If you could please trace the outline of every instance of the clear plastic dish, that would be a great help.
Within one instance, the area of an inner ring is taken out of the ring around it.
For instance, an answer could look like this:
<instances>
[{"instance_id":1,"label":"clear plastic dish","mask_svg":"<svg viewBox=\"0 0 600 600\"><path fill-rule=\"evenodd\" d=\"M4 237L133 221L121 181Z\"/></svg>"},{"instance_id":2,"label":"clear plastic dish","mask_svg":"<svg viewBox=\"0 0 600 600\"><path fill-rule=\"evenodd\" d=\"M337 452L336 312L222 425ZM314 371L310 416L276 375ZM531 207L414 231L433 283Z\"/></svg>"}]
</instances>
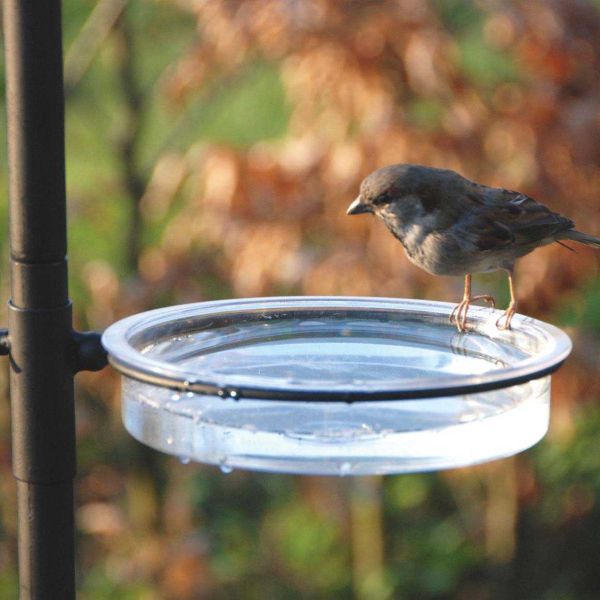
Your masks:
<instances>
[{"instance_id":1,"label":"clear plastic dish","mask_svg":"<svg viewBox=\"0 0 600 600\"><path fill-rule=\"evenodd\" d=\"M123 417L126 428L137 439L157 449L187 459L218 465L224 470L242 468L292 473L355 475L408 472L462 466L511 455L536 443L547 431L550 405L550 374L564 361L571 349L570 339L556 327L516 314L510 331L498 331L494 324L500 312L473 306L469 314L471 330L461 334L447 321L452 304L399 299L328 297L284 297L218 301L171 307L138 314L115 323L104 332L103 341L113 365L123 374Z\"/></svg>"}]
</instances>

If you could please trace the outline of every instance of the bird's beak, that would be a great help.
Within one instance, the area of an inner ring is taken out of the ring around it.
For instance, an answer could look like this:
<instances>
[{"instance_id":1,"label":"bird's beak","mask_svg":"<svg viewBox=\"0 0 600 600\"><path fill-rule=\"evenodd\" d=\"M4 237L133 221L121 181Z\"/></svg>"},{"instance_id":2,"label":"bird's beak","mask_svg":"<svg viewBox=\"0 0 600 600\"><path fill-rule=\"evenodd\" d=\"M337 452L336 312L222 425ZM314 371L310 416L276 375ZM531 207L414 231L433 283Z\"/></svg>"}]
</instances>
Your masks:
<instances>
[{"instance_id":1,"label":"bird's beak","mask_svg":"<svg viewBox=\"0 0 600 600\"><path fill-rule=\"evenodd\" d=\"M347 215L354 215L372 212L371 207L367 204L362 203L360 195L350 204L347 210Z\"/></svg>"}]
</instances>

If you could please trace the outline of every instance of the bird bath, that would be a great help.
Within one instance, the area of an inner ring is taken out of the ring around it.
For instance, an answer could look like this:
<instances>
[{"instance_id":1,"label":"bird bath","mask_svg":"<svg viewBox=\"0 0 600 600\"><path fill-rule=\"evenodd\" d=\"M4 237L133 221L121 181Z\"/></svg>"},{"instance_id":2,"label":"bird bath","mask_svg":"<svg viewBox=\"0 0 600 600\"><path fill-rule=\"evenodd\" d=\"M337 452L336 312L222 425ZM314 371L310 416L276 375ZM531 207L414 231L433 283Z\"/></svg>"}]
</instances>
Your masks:
<instances>
[{"instance_id":1,"label":"bird bath","mask_svg":"<svg viewBox=\"0 0 600 600\"><path fill-rule=\"evenodd\" d=\"M493 325L501 312L473 306L468 316L473 329L461 334L448 321L451 303L363 297L275 297L196 303L144 312L121 320L107 329L102 338L111 363L122 375L122 411L125 426L134 437L151 447L182 458L220 466L225 471L237 468L290 473L334 475L390 474L458 467L512 455L538 442L547 431L550 409L550 374L560 366L572 349L568 336L551 325L516 314L511 331L500 331Z\"/></svg>"}]
</instances>

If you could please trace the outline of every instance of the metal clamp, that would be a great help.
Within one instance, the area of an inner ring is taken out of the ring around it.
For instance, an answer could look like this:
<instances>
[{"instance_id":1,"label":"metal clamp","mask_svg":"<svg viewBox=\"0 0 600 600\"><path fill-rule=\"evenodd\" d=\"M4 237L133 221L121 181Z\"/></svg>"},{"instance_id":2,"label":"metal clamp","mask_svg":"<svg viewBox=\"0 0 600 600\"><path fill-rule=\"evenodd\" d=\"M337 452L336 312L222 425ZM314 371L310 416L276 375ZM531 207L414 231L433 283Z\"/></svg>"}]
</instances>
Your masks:
<instances>
[{"instance_id":1,"label":"metal clamp","mask_svg":"<svg viewBox=\"0 0 600 600\"><path fill-rule=\"evenodd\" d=\"M10 341L7 329L0 329L0 355L8 355L10 352Z\"/></svg>"},{"instance_id":2,"label":"metal clamp","mask_svg":"<svg viewBox=\"0 0 600 600\"><path fill-rule=\"evenodd\" d=\"M72 337L74 344L74 351L73 358L74 372L87 371L99 371L108 365L108 356L106 351L101 344L101 333L94 331L84 332L72 331ZM8 329L0 329L0 356L6 356L10 354L11 344Z\"/></svg>"},{"instance_id":3,"label":"metal clamp","mask_svg":"<svg viewBox=\"0 0 600 600\"><path fill-rule=\"evenodd\" d=\"M72 331L72 337L75 344L74 363L74 368L75 372L84 371L99 371L108 365L108 355L101 343L101 333L95 331L83 332Z\"/></svg>"}]
</instances>

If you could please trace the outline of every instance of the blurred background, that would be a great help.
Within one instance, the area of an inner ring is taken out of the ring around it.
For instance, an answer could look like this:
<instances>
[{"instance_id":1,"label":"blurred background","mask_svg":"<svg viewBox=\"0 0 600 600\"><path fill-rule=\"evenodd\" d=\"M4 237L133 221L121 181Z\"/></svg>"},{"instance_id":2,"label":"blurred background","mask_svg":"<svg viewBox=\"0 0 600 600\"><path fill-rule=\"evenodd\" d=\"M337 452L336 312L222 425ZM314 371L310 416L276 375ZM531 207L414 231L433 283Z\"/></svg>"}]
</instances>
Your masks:
<instances>
[{"instance_id":1,"label":"blurred background","mask_svg":"<svg viewBox=\"0 0 600 600\"><path fill-rule=\"evenodd\" d=\"M388 163L411 162L451 168L478 182L521 190L574 219L587 232L600 235L600 5L598 0L515 1L489 0L64 0L67 155L71 291L77 328L101 330L124 315L175 303L257 295L338 294L428 298L457 301L462 293L462 280L432 277L412 266L381 222L344 215L365 174ZM598 597L600 542L600 253L579 245L575 254L553 244L520 261L516 272L520 311L565 327L576 343L572 357L555 377L551 431L544 441L523 455L477 467L424 475L340 479L234 472L227 475L212 467L180 463L134 442L121 426L118 377L111 370L78 376L77 405L79 475L76 489L80 598L85 599L352 599L584 600ZM7 362L2 360L0 420L0 598L17 597L15 485L11 475ZM6 147L0 144L0 267L2 298L8 299L6 220ZM476 276L475 292L492 292L504 303L509 299L504 275Z\"/></svg>"}]
</instances>

